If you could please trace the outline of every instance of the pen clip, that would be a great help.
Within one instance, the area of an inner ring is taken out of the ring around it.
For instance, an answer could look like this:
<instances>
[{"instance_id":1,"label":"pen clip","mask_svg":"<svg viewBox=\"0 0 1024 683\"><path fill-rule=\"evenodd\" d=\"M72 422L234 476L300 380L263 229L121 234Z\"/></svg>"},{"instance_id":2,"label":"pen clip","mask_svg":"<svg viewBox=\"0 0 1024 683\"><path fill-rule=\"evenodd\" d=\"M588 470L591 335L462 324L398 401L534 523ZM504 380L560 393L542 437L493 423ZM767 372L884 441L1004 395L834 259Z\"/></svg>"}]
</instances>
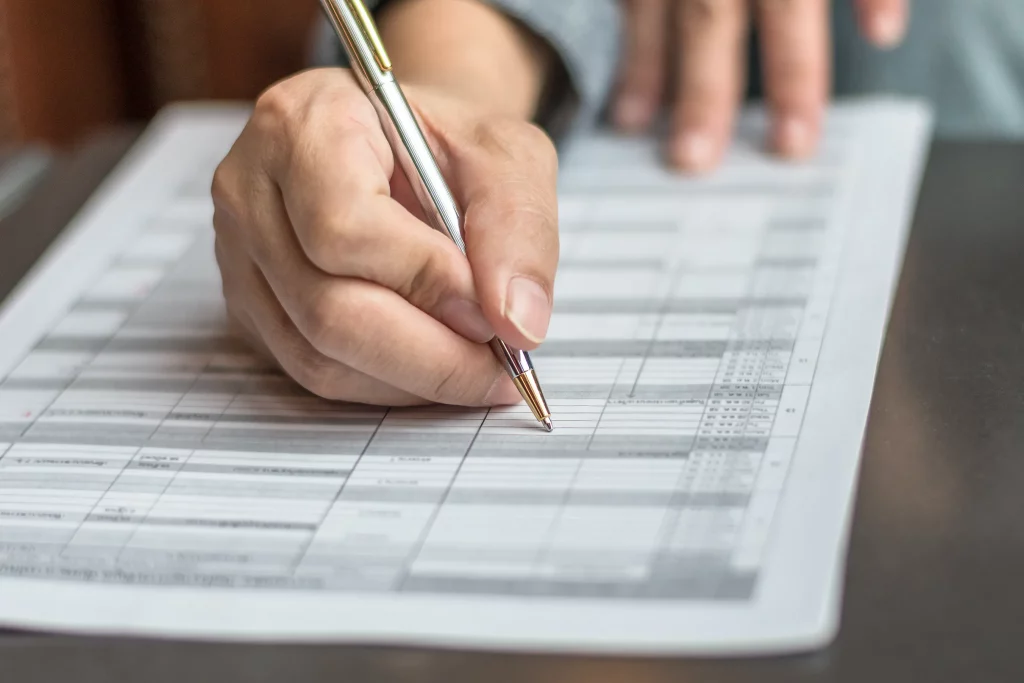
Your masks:
<instances>
[{"instance_id":1,"label":"pen clip","mask_svg":"<svg viewBox=\"0 0 1024 683\"><path fill-rule=\"evenodd\" d=\"M392 65L371 14L361 0L345 0L359 25L364 37L372 50L378 65L383 71L388 72L392 70Z\"/></svg>"}]
</instances>

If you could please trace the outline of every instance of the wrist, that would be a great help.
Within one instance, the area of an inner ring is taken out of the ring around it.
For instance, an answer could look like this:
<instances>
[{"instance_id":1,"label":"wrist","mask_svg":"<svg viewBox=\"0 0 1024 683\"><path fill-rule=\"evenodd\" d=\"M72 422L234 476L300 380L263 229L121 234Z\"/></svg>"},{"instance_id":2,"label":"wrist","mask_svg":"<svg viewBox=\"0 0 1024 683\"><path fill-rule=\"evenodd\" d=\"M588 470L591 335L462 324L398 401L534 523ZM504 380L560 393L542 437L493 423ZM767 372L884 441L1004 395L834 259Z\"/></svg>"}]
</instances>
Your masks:
<instances>
[{"instance_id":1,"label":"wrist","mask_svg":"<svg viewBox=\"0 0 1024 683\"><path fill-rule=\"evenodd\" d=\"M378 25L400 82L440 91L495 114L530 119L535 114L554 62L550 48L520 24L491 7L475 0L391 0L378 18Z\"/></svg>"}]
</instances>

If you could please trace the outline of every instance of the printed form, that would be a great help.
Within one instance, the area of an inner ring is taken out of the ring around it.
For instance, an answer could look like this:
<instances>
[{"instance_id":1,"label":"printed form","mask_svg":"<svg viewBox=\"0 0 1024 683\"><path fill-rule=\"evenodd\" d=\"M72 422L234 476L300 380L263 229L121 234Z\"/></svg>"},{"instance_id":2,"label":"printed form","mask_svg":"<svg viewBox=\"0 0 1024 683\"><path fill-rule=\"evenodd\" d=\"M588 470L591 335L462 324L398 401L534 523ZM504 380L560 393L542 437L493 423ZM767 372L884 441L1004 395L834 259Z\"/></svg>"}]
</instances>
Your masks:
<instances>
[{"instance_id":1,"label":"printed form","mask_svg":"<svg viewBox=\"0 0 1024 683\"><path fill-rule=\"evenodd\" d=\"M326 402L306 393L228 334L212 247L210 178L247 117L241 108L191 106L166 112L0 310L0 625L17 628L229 639L367 642L549 651L722 654L800 650L828 643L839 622L845 549L863 433L883 334L930 133L930 113L912 101L872 100L834 106L817 159L799 166L776 161L761 153L762 115L747 111L723 170L705 180L679 177L661 167L658 141L598 134L577 141L565 154L560 184L561 261L549 340L533 355L557 423L552 435L538 428L525 406L480 410L443 407L396 409Z\"/></svg>"}]
</instances>

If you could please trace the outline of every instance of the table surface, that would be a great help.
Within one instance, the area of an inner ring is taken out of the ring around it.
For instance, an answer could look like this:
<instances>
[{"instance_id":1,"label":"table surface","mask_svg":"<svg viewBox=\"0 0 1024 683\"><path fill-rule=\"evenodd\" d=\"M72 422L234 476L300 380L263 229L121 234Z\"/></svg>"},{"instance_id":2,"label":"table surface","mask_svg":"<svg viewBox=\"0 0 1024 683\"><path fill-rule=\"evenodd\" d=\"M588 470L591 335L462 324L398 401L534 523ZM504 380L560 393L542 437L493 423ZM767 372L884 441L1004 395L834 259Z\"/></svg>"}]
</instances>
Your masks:
<instances>
[{"instance_id":1,"label":"table surface","mask_svg":"<svg viewBox=\"0 0 1024 683\"><path fill-rule=\"evenodd\" d=\"M972 681L1024 681L1024 350L1024 144L938 142L933 146L879 367L867 431L850 543L841 631L833 646L811 655L733 660L583 658L364 647L222 644L9 634L0 636L0 678L4 681L188 681L192 680L409 682L508 681L658 682L682 680L714 683ZM60 160L49 177L17 213L0 223L0 298L8 292L129 145L132 132L106 135L72 157Z\"/></svg>"}]
</instances>

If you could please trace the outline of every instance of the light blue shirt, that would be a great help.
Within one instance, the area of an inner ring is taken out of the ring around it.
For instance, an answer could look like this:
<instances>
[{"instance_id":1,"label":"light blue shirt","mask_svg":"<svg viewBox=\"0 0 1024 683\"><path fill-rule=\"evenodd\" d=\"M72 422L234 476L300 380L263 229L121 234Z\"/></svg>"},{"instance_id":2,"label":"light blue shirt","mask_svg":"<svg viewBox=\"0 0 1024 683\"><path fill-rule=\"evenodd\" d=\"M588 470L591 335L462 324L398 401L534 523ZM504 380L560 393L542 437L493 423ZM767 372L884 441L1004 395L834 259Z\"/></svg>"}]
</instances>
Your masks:
<instances>
[{"instance_id":1,"label":"light blue shirt","mask_svg":"<svg viewBox=\"0 0 1024 683\"><path fill-rule=\"evenodd\" d=\"M852 11L853 0L834 0L835 90L838 97L885 93L915 96L929 100L935 108L938 136L1024 138L1024 0L919 0L913 3L911 24L903 45L893 51L881 52L867 45L858 35ZM560 57L570 81L553 106L548 126L561 129L566 125L585 125L598 119L614 84L615 69L621 49L622 15L618 0L485 0L523 22L552 45ZM318 38L317 62L337 63L342 59L336 40L325 23ZM370 6L379 6L381 0L371 1Z\"/></svg>"},{"instance_id":2,"label":"light blue shirt","mask_svg":"<svg viewBox=\"0 0 1024 683\"><path fill-rule=\"evenodd\" d=\"M1024 0L920 0L914 3L911 23L904 44L892 52L880 52L867 46L855 31L850 2L835 2L836 88L838 94L866 94L884 92L924 97L933 103L937 117L937 134L947 136L1024 137Z\"/></svg>"}]
</instances>

